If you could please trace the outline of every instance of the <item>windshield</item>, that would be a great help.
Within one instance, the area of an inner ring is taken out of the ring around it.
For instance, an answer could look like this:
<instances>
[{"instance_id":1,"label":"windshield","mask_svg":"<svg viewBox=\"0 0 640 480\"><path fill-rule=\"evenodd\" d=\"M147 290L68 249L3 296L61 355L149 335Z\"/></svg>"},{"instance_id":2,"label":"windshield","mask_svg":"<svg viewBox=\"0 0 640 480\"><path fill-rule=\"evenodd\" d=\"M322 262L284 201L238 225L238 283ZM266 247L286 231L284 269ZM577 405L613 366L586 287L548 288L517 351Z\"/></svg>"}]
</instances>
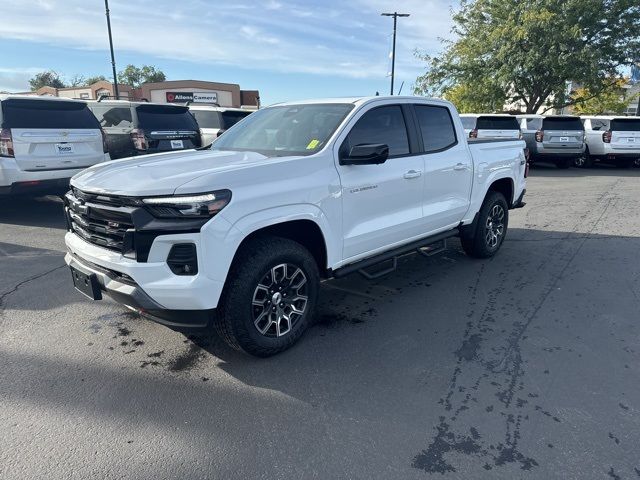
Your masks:
<instances>
[{"instance_id":1,"label":"windshield","mask_svg":"<svg viewBox=\"0 0 640 480\"><path fill-rule=\"evenodd\" d=\"M326 143L349 112L353 109L354 105L350 104L307 104L270 107L251 114L236 128L231 129L214 142L213 150L254 151L269 156L310 155L320 150Z\"/></svg>"},{"instance_id":2,"label":"windshield","mask_svg":"<svg viewBox=\"0 0 640 480\"><path fill-rule=\"evenodd\" d=\"M484 116L478 118L476 129L480 130L519 130L519 123L515 117L493 116Z\"/></svg>"},{"instance_id":3,"label":"windshield","mask_svg":"<svg viewBox=\"0 0 640 480\"><path fill-rule=\"evenodd\" d=\"M543 122L543 130L573 130L575 131L584 130L584 126L578 117L546 117Z\"/></svg>"},{"instance_id":4,"label":"windshield","mask_svg":"<svg viewBox=\"0 0 640 480\"><path fill-rule=\"evenodd\" d=\"M152 105L143 105L136 108L138 119L139 127L146 130L181 130L198 131L198 125L193 117L189 112L187 107Z\"/></svg>"},{"instance_id":5,"label":"windshield","mask_svg":"<svg viewBox=\"0 0 640 480\"><path fill-rule=\"evenodd\" d=\"M54 101L22 99L9 99L1 103L3 123L1 127L8 128L65 129L99 129L100 127L95 117L84 103L80 102Z\"/></svg>"}]
</instances>

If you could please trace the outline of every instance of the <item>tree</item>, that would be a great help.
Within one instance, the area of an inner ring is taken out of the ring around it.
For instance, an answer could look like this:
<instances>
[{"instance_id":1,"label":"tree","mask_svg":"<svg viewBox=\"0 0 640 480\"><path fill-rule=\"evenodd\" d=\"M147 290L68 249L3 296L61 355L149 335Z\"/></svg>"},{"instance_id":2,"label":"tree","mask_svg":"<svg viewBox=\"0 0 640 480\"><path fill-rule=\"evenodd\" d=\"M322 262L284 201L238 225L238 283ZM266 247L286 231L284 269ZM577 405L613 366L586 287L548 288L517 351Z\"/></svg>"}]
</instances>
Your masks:
<instances>
[{"instance_id":1,"label":"tree","mask_svg":"<svg viewBox=\"0 0 640 480\"><path fill-rule=\"evenodd\" d=\"M33 76L29 81L31 91L35 91L44 86L49 86L55 88L64 88L66 85L60 77L55 71L50 70L48 71L40 72Z\"/></svg>"},{"instance_id":2,"label":"tree","mask_svg":"<svg viewBox=\"0 0 640 480\"><path fill-rule=\"evenodd\" d=\"M84 85L89 86L99 81L107 81L107 78L103 75L96 75L98 76L93 76L89 77L84 80Z\"/></svg>"},{"instance_id":3,"label":"tree","mask_svg":"<svg viewBox=\"0 0 640 480\"><path fill-rule=\"evenodd\" d=\"M454 85L446 89L443 93L444 98L454 104L460 113L493 112L501 111L505 103L506 99L501 90L493 88L493 85L482 84L479 82L476 84L462 83Z\"/></svg>"},{"instance_id":4,"label":"tree","mask_svg":"<svg viewBox=\"0 0 640 480\"><path fill-rule=\"evenodd\" d=\"M68 84L71 87L79 87L84 86L86 85L86 81L84 76L80 74L75 74L71 79Z\"/></svg>"},{"instance_id":5,"label":"tree","mask_svg":"<svg viewBox=\"0 0 640 480\"><path fill-rule=\"evenodd\" d=\"M598 92L594 93L587 88L578 88L572 95L574 102L574 110L576 114L585 115L620 114L624 112L629 104L635 99L637 95L631 96L627 95L624 88L627 82L627 79L612 79L606 82L606 85Z\"/></svg>"},{"instance_id":6,"label":"tree","mask_svg":"<svg viewBox=\"0 0 640 480\"><path fill-rule=\"evenodd\" d=\"M118 82L136 88L140 87L143 83L156 82L160 82L166 80L165 74L154 66L144 65L140 68L130 64L125 67L126 68L118 73Z\"/></svg>"},{"instance_id":7,"label":"tree","mask_svg":"<svg viewBox=\"0 0 640 480\"><path fill-rule=\"evenodd\" d=\"M427 62L427 72L417 79L415 90L418 94L441 95L457 85L475 86L479 80L493 90L500 91L508 103L522 102L527 113L534 113L544 107L545 111L574 104L576 100L568 95L567 82L575 81L595 94L603 89L603 81L608 78L620 78L620 67L631 64L633 59L640 59L640 3L636 0L462 0L460 8L453 16L455 41L444 41L444 52L433 57L417 52L417 56ZM484 88L470 88L468 93L481 104Z\"/></svg>"}]
</instances>

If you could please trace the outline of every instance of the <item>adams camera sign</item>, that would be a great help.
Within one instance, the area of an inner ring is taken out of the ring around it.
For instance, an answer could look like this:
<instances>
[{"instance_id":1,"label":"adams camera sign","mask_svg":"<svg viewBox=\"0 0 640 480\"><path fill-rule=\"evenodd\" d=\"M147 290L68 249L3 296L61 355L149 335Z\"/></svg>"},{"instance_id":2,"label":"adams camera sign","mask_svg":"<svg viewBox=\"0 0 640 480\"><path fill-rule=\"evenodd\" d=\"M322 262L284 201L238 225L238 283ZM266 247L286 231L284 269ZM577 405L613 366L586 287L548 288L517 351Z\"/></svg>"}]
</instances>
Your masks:
<instances>
[{"instance_id":1,"label":"adams camera sign","mask_svg":"<svg viewBox=\"0 0 640 480\"><path fill-rule=\"evenodd\" d=\"M217 103L218 101L217 92L166 92L166 101L169 103L184 103L188 102L195 103Z\"/></svg>"}]
</instances>

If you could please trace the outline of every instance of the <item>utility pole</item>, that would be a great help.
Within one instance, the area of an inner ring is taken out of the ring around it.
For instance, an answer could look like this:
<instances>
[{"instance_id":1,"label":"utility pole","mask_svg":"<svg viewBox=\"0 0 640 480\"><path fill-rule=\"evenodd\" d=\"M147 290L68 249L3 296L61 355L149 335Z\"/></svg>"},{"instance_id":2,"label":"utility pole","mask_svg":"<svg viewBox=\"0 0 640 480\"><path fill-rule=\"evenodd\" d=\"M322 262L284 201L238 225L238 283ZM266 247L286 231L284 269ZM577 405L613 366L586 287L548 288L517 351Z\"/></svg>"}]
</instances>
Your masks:
<instances>
[{"instance_id":1,"label":"utility pole","mask_svg":"<svg viewBox=\"0 0 640 480\"><path fill-rule=\"evenodd\" d=\"M392 13L382 13L381 16L386 16L393 17L393 37L392 58L391 83L390 94L394 96L394 83L396 47L396 45L397 17L409 17L411 14L405 14L394 12Z\"/></svg>"},{"instance_id":2,"label":"utility pole","mask_svg":"<svg viewBox=\"0 0 640 480\"><path fill-rule=\"evenodd\" d=\"M116 68L112 36L110 18L110 13L108 4L108 0L105 0L105 7L107 23L109 40L111 59L113 78L114 90L115 98L119 100L119 92L118 88Z\"/></svg>"}]
</instances>

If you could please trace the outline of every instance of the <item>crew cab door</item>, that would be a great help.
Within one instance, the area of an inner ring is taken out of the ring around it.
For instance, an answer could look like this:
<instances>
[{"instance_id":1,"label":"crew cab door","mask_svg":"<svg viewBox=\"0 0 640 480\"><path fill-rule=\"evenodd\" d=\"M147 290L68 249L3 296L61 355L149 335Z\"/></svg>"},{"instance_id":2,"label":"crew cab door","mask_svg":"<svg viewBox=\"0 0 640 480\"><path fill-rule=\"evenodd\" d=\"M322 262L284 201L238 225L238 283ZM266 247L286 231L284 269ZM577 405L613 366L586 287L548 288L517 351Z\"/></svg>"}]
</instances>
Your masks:
<instances>
[{"instance_id":1,"label":"crew cab door","mask_svg":"<svg viewBox=\"0 0 640 480\"><path fill-rule=\"evenodd\" d=\"M338 140L338 158L336 163L341 182L343 219L343 256L345 260L394 245L424 234L423 214L422 209L424 158L416 152L415 136L413 132L413 121L408 105L388 104L369 109L355 117ZM386 144L389 148L389 157L385 163L377 165L342 165L339 158L344 158L353 146L364 144Z\"/></svg>"},{"instance_id":2,"label":"crew cab door","mask_svg":"<svg viewBox=\"0 0 640 480\"><path fill-rule=\"evenodd\" d=\"M454 123L452 113L447 105L427 104L413 104L420 144L425 166L423 206L425 233L434 233L455 226L462 220L470 205L473 171L472 159L465 140L460 138L464 131Z\"/></svg>"}]
</instances>

